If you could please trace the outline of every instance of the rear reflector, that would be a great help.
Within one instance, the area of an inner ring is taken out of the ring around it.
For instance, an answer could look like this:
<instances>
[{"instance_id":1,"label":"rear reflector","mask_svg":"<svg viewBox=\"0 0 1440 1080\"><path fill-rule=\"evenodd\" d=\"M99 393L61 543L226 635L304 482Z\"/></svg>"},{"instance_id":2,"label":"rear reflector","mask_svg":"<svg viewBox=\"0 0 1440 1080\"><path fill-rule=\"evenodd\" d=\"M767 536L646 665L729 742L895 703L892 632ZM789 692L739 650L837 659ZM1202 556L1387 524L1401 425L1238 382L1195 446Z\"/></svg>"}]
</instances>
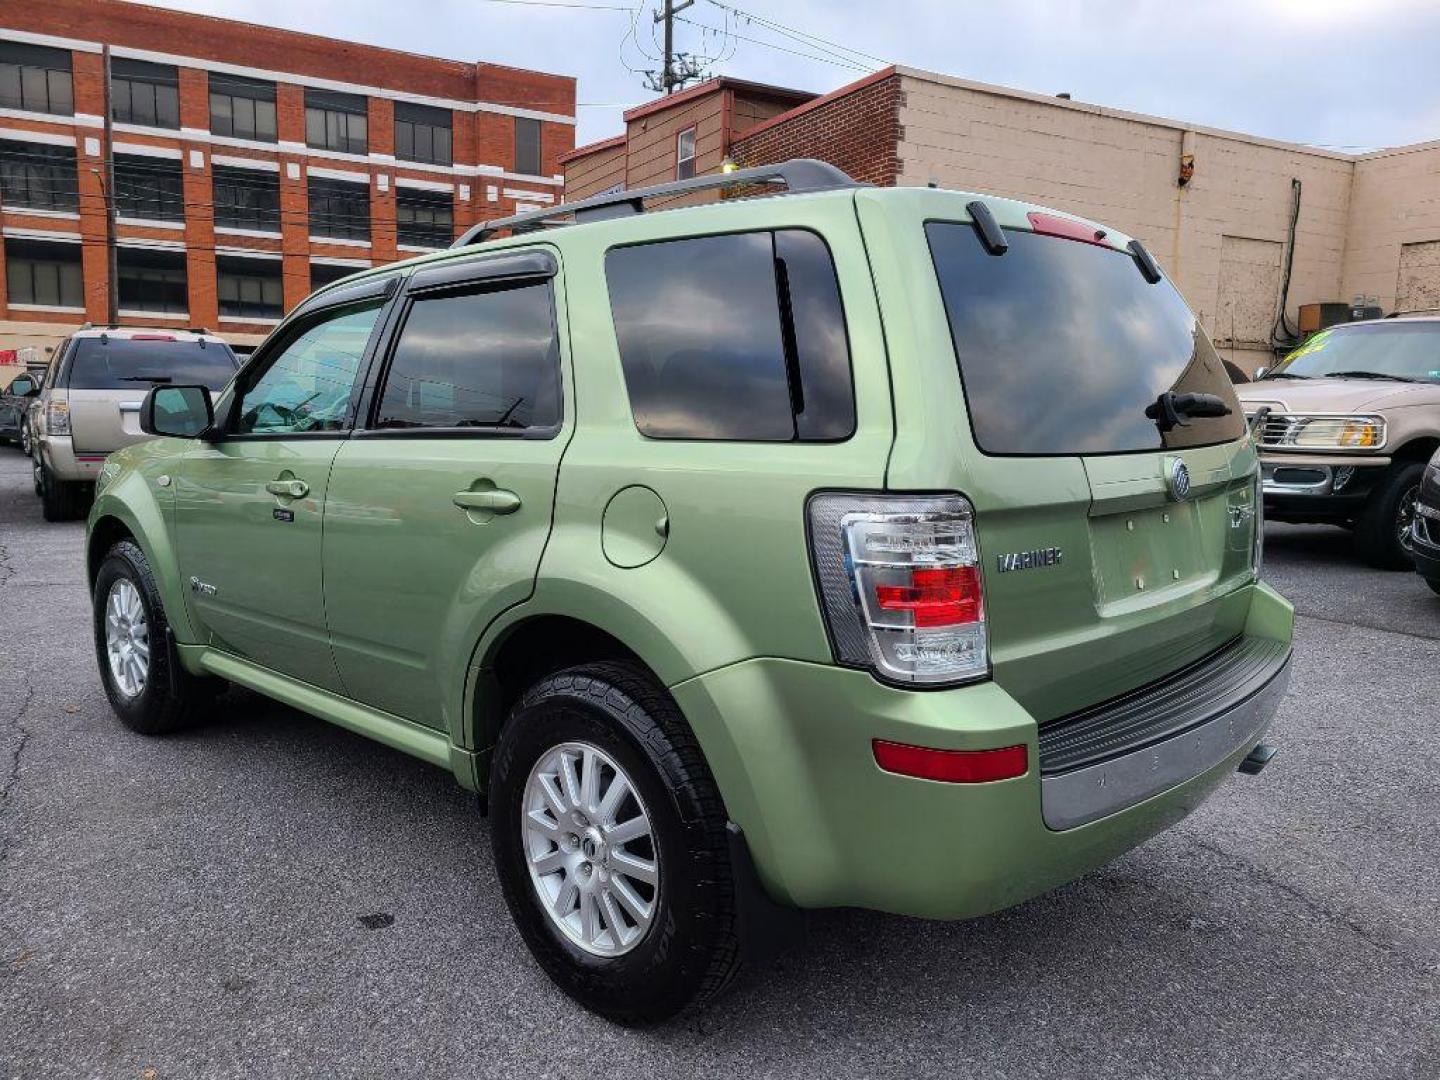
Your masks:
<instances>
[{"instance_id":1,"label":"rear reflector","mask_svg":"<svg viewBox=\"0 0 1440 1080\"><path fill-rule=\"evenodd\" d=\"M874 758L881 769L895 774L948 783L983 783L1024 776L1028 769L1027 747L1023 744L994 750L966 751L934 749L878 740L872 742Z\"/></svg>"},{"instance_id":2,"label":"rear reflector","mask_svg":"<svg viewBox=\"0 0 1440 1080\"><path fill-rule=\"evenodd\" d=\"M1038 212L1031 212L1026 215L1034 233L1059 237L1102 246L1107 235L1105 230L1075 220Z\"/></svg>"}]
</instances>

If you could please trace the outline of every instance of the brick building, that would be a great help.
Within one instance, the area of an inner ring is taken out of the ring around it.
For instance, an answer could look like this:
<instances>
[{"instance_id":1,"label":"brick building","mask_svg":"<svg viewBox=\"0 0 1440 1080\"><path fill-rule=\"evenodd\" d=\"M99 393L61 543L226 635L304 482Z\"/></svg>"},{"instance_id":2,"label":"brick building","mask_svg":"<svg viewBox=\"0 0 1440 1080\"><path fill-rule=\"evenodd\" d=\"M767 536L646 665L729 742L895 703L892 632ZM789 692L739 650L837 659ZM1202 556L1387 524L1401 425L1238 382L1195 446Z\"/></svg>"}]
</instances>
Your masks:
<instances>
[{"instance_id":1,"label":"brick building","mask_svg":"<svg viewBox=\"0 0 1440 1080\"><path fill-rule=\"evenodd\" d=\"M1282 297L1292 330L1301 304L1374 297L1385 311L1440 310L1440 141L1356 155L1278 141L893 66L823 96L778 92L765 116L727 106L727 96L761 99L774 88L716 80L626 112L624 134L565 154L566 198L572 201L622 183L631 188L696 171L716 171L726 159L745 167L807 156L830 161L860 180L881 185L928 185L1014 197L1098 219L1141 239L1177 281L1218 346L1243 368L1267 362ZM680 159L692 145L706 148L687 166ZM1283 282L1293 247L1289 290Z\"/></svg>"},{"instance_id":2,"label":"brick building","mask_svg":"<svg viewBox=\"0 0 1440 1080\"><path fill-rule=\"evenodd\" d=\"M113 0L47 0L43 3L4 5L0 27L0 350L55 343L71 327L108 318L104 44L112 47L110 98L116 200L120 321L125 324L209 328L240 344L252 344L317 285L355 270L442 246L475 221L553 202L561 189L560 158L574 146L575 83L572 78L490 64L452 61Z\"/></svg>"}]
</instances>

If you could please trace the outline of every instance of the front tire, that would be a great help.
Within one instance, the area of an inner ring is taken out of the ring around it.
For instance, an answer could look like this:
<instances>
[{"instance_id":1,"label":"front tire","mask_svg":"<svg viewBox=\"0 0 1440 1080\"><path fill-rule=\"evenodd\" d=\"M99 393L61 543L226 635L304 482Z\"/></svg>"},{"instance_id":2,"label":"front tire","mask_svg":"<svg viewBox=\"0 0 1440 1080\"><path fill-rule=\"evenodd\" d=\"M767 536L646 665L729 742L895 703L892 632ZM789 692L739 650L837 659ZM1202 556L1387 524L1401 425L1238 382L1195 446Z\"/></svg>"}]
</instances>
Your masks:
<instances>
[{"instance_id":1,"label":"front tire","mask_svg":"<svg viewBox=\"0 0 1440 1080\"><path fill-rule=\"evenodd\" d=\"M697 743L671 698L644 671L629 663L606 662L569 669L543 678L519 700L499 738L489 784L492 847L507 903L531 953L560 988L586 1008L623 1024L656 1023L715 997L729 984L741 966L735 891L723 802Z\"/></svg>"},{"instance_id":2,"label":"front tire","mask_svg":"<svg viewBox=\"0 0 1440 1080\"><path fill-rule=\"evenodd\" d=\"M181 667L169 646L168 624L157 586L143 551L133 541L123 540L111 547L97 575L91 602L97 660L105 689L116 716L131 730L148 736L168 733L189 725L213 702L218 685L215 681L191 675Z\"/></svg>"},{"instance_id":3,"label":"front tire","mask_svg":"<svg viewBox=\"0 0 1440 1080\"><path fill-rule=\"evenodd\" d=\"M1380 569L1405 570L1413 568L1413 557L1409 546L1408 529L1414 516L1424 465L1418 462L1406 462L1393 465L1371 494L1363 513L1357 521L1355 537L1358 552L1365 561Z\"/></svg>"}]
</instances>

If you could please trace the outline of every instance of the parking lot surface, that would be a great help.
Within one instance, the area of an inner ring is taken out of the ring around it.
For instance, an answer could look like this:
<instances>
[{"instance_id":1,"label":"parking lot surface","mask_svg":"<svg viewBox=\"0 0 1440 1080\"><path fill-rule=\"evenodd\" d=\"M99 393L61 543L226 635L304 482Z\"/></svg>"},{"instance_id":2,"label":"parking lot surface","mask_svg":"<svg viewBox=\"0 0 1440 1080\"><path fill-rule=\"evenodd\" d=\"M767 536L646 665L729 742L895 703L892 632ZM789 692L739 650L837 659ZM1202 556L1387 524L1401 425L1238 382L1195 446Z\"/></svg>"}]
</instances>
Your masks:
<instances>
[{"instance_id":1,"label":"parking lot surface","mask_svg":"<svg viewBox=\"0 0 1440 1080\"><path fill-rule=\"evenodd\" d=\"M111 715L96 673L81 560L83 526L44 524L20 453L0 447L0 1073L6 1077L528 1076L539 1077L1374 1077L1434 1080L1440 1072L1440 601L1413 575L1375 572L1355 564L1340 530L1272 526L1266 574L1299 609L1293 686L1271 732L1282 753L1260 779L1238 777L1186 822L1104 869L1013 910L968 923L941 924L848 910L813 914L807 940L703 1015L652 1030L627 1031L579 1011L540 974L512 926L493 874L485 818L448 774L253 695L230 694L207 726L162 740L128 734Z\"/></svg>"}]
</instances>

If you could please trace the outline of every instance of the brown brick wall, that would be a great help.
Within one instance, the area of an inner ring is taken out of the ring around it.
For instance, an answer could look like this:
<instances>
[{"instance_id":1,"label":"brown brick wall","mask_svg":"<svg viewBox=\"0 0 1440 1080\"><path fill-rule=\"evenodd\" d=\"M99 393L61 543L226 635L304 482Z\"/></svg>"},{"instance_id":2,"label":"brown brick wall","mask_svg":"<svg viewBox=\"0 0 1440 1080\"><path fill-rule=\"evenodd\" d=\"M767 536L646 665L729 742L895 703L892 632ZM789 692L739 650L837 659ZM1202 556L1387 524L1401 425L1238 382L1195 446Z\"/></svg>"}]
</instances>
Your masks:
<instances>
[{"instance_id":1,"label":"brown brick wall","mask_svg":"<svg viewBox=\"0 0 1440 1080\"><path fill-rule=\"evenodd\" d=\"M818 158L834 164L858 181L884 186L895 185L900 171L899 144L902 137L898 114L905 101L899 74L888 72L847 92L818 99L767 122L735 139L730 155L742 166L768 165L798 157Z\"/></svg>"}]
</instances>

